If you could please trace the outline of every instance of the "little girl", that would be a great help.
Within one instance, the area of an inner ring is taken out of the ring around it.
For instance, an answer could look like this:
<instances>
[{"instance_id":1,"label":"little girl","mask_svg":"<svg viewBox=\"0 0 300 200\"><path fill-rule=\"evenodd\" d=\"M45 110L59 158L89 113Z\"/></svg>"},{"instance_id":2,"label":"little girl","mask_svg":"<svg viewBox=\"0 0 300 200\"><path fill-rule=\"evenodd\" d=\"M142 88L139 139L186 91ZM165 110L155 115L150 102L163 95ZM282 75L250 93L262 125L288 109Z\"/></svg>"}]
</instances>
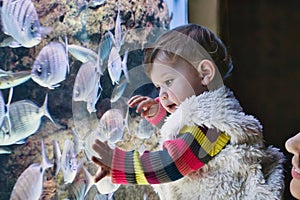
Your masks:
<instances>
[{"instance_id":1,"label":"little girl","mask_svg":"<svg viewBox=\"0 0 300 200\"><path fill-rule=\"evenodd\" d=\"M96 179L97 182L106 175L111 176L113 182L119 184L151 184L157 192L160 198L168 200L178 199L213 200L217 199L232 200L238 200L245 199L250 200L281 199L284 188L283 171L282 163L284 159L283 154L271 146L266 147L263 142L262 127L259 121L252 116L244 113L242 108L230 90L223 84L222 77L228 76L232 69L231 59L224 45L219 38L206 28L195 24L188 24L171 30L159 37L157 41L146 50L145 69L153 83L159 90L159 96L155 99L139 95L131 98L128 103L129 107L133 108L149 121L160 128L160 150L154 152L146 151L141 155L136 151L124 151L118 148L111 150L107 144L97 140L93 147L99 156L91 159L103 169Z\"/></svg>"}]
</instances>

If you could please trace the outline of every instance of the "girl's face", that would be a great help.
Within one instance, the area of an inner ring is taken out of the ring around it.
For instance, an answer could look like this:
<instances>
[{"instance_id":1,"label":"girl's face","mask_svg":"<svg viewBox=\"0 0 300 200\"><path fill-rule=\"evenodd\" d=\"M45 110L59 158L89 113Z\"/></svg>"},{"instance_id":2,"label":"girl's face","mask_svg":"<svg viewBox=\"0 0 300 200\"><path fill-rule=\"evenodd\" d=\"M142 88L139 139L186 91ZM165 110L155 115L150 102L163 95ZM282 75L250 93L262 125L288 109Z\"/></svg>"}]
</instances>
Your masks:
<instances>
[{"instance_id":1,"label":"girl's face","mask_svg":"<svg viewBox=\"0 0 300 200\"><path fill-rule=\"evenodd\" d=\"M298 133L298 134L291 138L287 140L285 144L287 151L295 155L293 156L292 160L292 163L293 167L291 173L293 178L290 184L290 189L291 193L295 198L300 199L300 162L299 158L300 154L300 133Z\"/></svg>"},{"instance_id":2,"label":"girl's face","mask_svg":"<svg viewBox=\"0 0 300 200\"><path fill-rule=\"evenodd\" d=\"M175 63L164 63L160 61L155 59L153 63L152 69L150 73L150 76L155 86L160 89L159 93L160 101L162 105L169 113L173 113L177 108L185 99L194 95L200 95L203 91L207 90L207 87L201 84L201 74L191 65L182 59L178 59Z\"/></svg>"}]
</instances>

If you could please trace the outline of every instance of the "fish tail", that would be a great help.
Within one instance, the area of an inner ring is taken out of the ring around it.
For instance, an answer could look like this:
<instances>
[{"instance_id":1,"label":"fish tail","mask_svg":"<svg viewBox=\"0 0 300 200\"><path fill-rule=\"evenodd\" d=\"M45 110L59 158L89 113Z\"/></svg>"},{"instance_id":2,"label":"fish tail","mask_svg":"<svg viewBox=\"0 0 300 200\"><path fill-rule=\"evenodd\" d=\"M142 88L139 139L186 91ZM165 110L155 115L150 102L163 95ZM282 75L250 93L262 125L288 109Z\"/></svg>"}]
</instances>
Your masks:
<instances>
[{"instance_id":1,"label":"fish tail","mask_svg":"<svg viewBox=\"0 0 300 200\"><path fill-rule=\"evenodd\" d=\"M43 111L44 115L50 119L54 124L56 124L50 114L48 110L48 92L45 97L44 103L43 104L41 108L43 109Z\"/></svg>"},{"instance_id":2,"label":"fish tail","mask_svg":"<svg viewBox=\"0 0 300 200\"><path fill-rule=\"evenodd\" d=\"M61 167L61 163L60 160L62 155L60 149L59 145L57 141L57 140L54 139L53 142L53 147L54 157L53 155L54 159L54 164L55 172L55 176L57 176Z\"/></svg>"},{"instance_id":3,"label":"fish tail","mask_svg":"<svg viewBox=\"0 0 300 200\"><path fill-rule=\"evenodd\" d=\"M82 150L80 149L84 149L83 145L83 141L79 138L79 136L73 127L71 130L74 140L74 145L75 153L76 155Z\"/></svg>"},{"instance_id":4,"label":"fish tail","mask_svg":"<svg viewBox=\"0 0 300 200\"><path fill-rule=\"evenodd\" d=\"M42 168L45 169L52 167L53 165L48 158L46 154L45 146L44 143L43 138L41 143L42 151Z\"/></svg>"},{"instance_id":5,"label":"fish tail","mask_svg":"<svg viewBox=\"0 0 300 200\"><path fill-rule=\"evenodd\" d=\"M9 135L10 137L12 125L11 124L10 116L9 112L9 108L13 94L13 87L11 87L9 91L8 101L6 105L6 109L5 118L6 116L8 123L8 127Z\"/></svg>"},{"instance_id":6,"label":"fish tail","mask_svg":"<svg viewBox=\"0 0 300 200\"><path fill-rule=\"evenodd\" d=\"M129 83L130 82L128 72L127 65L128 51L127 49L126 51L123 58L122 62L121 66L122 64L122 69L126 78L127 82Z\"/></svg>"},{"instance_id":7,"label":"fish tail","mask_svg":"<svg viewBox=\"0 0 300 200\"><path fill-rule=\"evenodd\" d=\"M90 189L93 185L94 184L94 180L91 180L94 178L92 176L84 166L83 169L87 180L85 181L87 181L87 185L84 196L86 196L86 195Z\"/></svg>"},{"instance_id":8,"label":"fish tail","mask_svg":"<svg viewBox=\"0 0 300 200\"><path fill-rule=\"evenodd\" d=\"M68 55L68 38L66 34L65 39L65 45L66 51L65 49L66 53L67 67L67 74L69 74L70 70L69 60Z\"/></svg>"}]
</instances>

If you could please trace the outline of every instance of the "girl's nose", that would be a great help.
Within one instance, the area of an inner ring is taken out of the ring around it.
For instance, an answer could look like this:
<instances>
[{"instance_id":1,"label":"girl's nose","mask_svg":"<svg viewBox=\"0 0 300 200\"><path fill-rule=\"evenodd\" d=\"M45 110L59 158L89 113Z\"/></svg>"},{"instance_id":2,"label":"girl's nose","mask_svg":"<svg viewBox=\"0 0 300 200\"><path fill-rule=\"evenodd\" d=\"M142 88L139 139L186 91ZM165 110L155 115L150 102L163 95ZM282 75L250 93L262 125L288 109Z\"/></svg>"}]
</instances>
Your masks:
<instances>
[{"instance_id":1,"label":"girl's nose","mask_svg":"<svg viewBox=\"0 0 300 200\"><path fill-rule=\"evenodd\" d=\"M160 95L159 95L161 100L166 100L168 97L168 95L166 91L160 91Z\"/></svg>"}]
</instances>

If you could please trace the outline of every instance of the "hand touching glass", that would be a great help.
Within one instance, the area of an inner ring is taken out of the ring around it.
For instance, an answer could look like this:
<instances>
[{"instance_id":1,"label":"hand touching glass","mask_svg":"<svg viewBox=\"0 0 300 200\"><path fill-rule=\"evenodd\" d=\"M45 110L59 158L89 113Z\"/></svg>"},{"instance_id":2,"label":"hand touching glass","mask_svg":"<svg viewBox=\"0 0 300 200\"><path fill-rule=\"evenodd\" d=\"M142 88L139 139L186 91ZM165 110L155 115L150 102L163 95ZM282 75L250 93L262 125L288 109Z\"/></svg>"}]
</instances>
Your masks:
<instances>
[{"instance_id":1,"label":"hand touching glass","mask_svg":"<svg viewBox=\"0 0 300 200\"><path fill-rule=\"evenodd\" d=\"M111 176L111 167L113 155L113 151L106 142L101 142L100 140L96 139L95 142L92 147L95 152L99 155L99 158L94 156L92 156L92 161L100 167L101 167L101 170L99 174L97 174L95 178L95 182L97 182L99 181L106 176Z\"/></svg>"},{"instance_id":2,"label":"hand touching glass","mask_svg":"<svg viewBox=\"0 0 300 200\"><path fill-rule=\"evenodd\" d=\"M145 96L137 95L135 96L133 96L128 102L129 107L132 108L136 106L137 106L136 111L136 112L140 112L142 117L151 117L155 115L158 111L159 107L159 103L153 99L149 97Z\"/></svg>"}]
</instances>

